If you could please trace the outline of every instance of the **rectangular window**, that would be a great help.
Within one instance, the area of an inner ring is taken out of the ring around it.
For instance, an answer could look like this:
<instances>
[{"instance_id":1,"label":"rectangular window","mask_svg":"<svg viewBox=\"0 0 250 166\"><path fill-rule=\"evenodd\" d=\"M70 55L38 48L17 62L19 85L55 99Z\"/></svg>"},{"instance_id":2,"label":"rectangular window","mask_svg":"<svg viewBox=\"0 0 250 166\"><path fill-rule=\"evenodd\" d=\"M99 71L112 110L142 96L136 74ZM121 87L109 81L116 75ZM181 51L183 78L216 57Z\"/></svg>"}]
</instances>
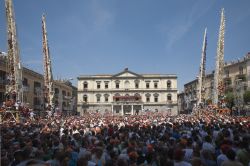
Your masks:
<instances>
[{"instance_id":1,"label":"rectangular window","mask_svg":"<svg viewBox=\"0 0 250 166\"><path fill-rule=\"evenodd\" d=\"M42 89L41 88L41 83L39 82L34 82L34 94L36 94L40 93Z\"/></svg>"},{"instance_id":2,"label":"rectangular window","mask_svg":"<svg viewBox=\"0 0 250 166\"><path fill-rule=\"evenodd\" d=\"M146 84L146 88L149 89L150 85L150 83L148 81Z\"/></svg>"},{"instance_id":3,"label":"rectangular window","mask_svg":"<svg viewBox=\"0 0 250 166\"><path fill-rule=\"evenodd\" d=\"M54 89L55 92L54 93L58 95L59 93L59 89L57 88Z\"/></svg>"},{"instance_id":4,"label":"rectangular window","mask_svg":"<svg viewBox=\"0 0 250 166\"><path fill-rule=\"evenodd\" d=\"M105 102L108 102L108 97L105 97Z\"/></svg>"},{"instance_id":5,"label":"rectangular window","mask_svg":"<svg viewBox=\"0 0 250 166\"><path fill-rule=\"evenodd\" d=\"M101 87L100 83L97 83L97 89L100 89Z\"/></svg>"},{"instance_id":6,"label":"rectangular window","mask_svg":"<svg viewBox=\"0 0 250 166\"><path fill-rule=\"evenodd\" d=\"M85 97L84 100L84 102L87 102L87 97Z\"/></svg>"},{"instance_id":7,"label":"rectangular window","mask_svg":"<svg viewBox=\"0 0 250 166\"><path fill-rule=\"evenodd\" d=\"M35 97L33 99L34 105L40 105L40 101L39 98Z\"/></svg>"},{"instance_id":8,"label":"rectangular window","mask_svg":"<svg viewBox=\"0 0 250 166\"><path fill-rule=\"evenodd\" d=\"M241 65L239 68L239 74L243 74L243 67Z\"/></svg>"},{"instance_id":9,"label":"rectangular window","mask_svg":"<svg viewBox=\"0 0 250 166\"><path fill-rule=\"evenodd\" d=\"M158 102L158 97L155 97L154 100L154 102Z\"/></svg>"},{"instance_id":10,"label":"rectangular window","mask_svg":"<svg viewBox=\"0 0 250 166\"><path fill-rule=\"evenodd\" d=\"M225 73L226 77L229 77L229 70L226 70Z\"/></svg>"},{"instance_id":11,"label":"rectangular window","mask_svg":"<svg viewBox=\"0 0 250 166\"><path fill-rule=\"evenodd\" d=\"M137 83L135 83L135 88L138 89L139 88L139 84Z\"/></svg>"},{"instance_id":12,"label":"rectangular window","mask_svg":"<svg viewBox=\"0 0 250 166\"><path fill-rule=\"evenodd\" d=\"M100 97L97 97L97 102L100 102Z\"/></svg>"},{"instance_id":13,"label":"rectangular window","mask_svg":"<svg viewBox=\"0 0 250 166\"><path fill-rule=\"evenodd\" d=\"M23 101L25 102L29 101L27 99L27 96L25 94L23 97Z\"/></svg>"},{"instance_id":14,"label":"rectangular window","mask_svg":"<svg viewBox=\"0 0 250 166\"><path fill-rule=\"evenodd\" d=\"M158 83L156 81L154 84L154 88L157 89L158 87Z\"/></svg>"},{"instance_id":15,"label":"rectangular window","mask_svg":"<svg viewBox=\"0 0 250 166\"><path fill-rule=\"evenodd\" d=\"M116 89L119 89L119 83L116 83Z\"/></svg>"},{"instance_id":16,"label":"rectangular window","mask_svg":"<svg viewBox=\"0 0 250 166\"><path fill-rule=\"evenodd\" d=\"M23 84L24 86L28 86L28 79L26 78L23 79Z\"/></svg>"},{"instance_id":17,"label":"rectangular window","mask_svg":"<svg viewBox=\"0 0 250 166\"><path fill-rule=\"evenodd\" d=\"M150 97L146 97L146 102L150 102Z\"/></svg>"},{"instance_id":18,"label":"rectangular window","mask_svg":"<svg viewBox=\"0 0 250 166\"><path fill-rule=\"evenodd\" d=\"M86 83L84 83L84 89L87 89L88 88L88 84Z\"/></svg>"},{"instance_id":19,"label":"rectangular window","mask_svg":"<svg viewBox=\"0 0 250 166\"><path fill-rule=\"evenodd\" d=\"M108 83L105 83L105 89L108 89Z\"/></svg>"}]
</instances>

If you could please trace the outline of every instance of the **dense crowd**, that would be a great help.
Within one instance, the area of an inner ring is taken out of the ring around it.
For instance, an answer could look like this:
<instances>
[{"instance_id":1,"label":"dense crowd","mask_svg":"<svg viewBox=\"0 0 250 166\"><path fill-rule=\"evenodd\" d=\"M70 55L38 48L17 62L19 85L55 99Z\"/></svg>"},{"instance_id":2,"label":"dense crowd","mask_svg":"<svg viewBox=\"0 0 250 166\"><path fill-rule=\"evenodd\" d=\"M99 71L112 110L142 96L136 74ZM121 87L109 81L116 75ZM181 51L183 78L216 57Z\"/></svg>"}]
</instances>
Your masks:
<instances>
[{"instance_id":1,"label":"dense crowd","mask_svg":"<svg viewBox=\"0 0 250 166\"><path fill-rule=\"evenodd\" d=\"M209 111L203 111L199 116L195 115L180 115L173 117L159 113L148 112L146 115L126 116L121 116L103 115L96 113L83 116L57 117L29 119L22 119L19 123L12 121L6 121L1 123L1 165L6 166L42 165L55 166L162 166L222 166L250 166L250 117L235 117L227 115L217 115Z\"/></svg>"}]
</instances>

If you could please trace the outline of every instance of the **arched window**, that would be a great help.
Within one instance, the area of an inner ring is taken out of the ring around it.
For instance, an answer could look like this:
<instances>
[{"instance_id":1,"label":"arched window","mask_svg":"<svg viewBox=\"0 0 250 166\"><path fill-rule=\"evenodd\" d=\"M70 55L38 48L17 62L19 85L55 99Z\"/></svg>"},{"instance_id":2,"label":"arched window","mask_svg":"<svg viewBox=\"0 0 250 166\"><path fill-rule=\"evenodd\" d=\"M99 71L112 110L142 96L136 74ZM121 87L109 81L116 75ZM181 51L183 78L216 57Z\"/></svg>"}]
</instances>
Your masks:
<instances>
[{"instance_id":1,"label":"arched window","mask_svg":"<svg viewBox=\"0 0 250 166\"><path fill-rule=\"evenodd\" d=\"M96 101L99 102L101 101L101 94L96 94Z\"/></svg>"},{"instance_id":2,"label":"arched window","mask_svg":"<svg viewBox=\"0 0 250 166\"><path fill-rule=\"evenodd\" d=\"M85 80L83 84L83 89L87 89L88 88L88 84Z\"/></svg>"},{"instance_id":3,"label":"arched window","mask_svg":"<svg viewBox=\"0 0 250 166\"><path fill-rule=\"evenodd\" d=\"M88 102L88 97L85 93L85 95L83 95L83 102Z\"/></svg>"},{"instance_id":4,"label":"arched window","mask_svg":"<svg viewBox=\"0 0 250 166\"><path fill-rule=\"evenodd\" d=\"M172 101L172 96L173 95L169 94L167 96L167 101Z\"/></svg>"},{"instance_id":5,"label":"arched window","mask_svg":"<svg viewBox=\"0 0 250 166\"><path fill-rule=\"evenodd\" d=\"M155 93L154 96L154 102L158 102L158 100L159 94Z\"/></svg>"},{"instance_id":6,"label":"arched window","mask_svg":"<svg viewBox=\"0 0 250 166\"><path fill-rule=\"evenodd\" d=\"M171 81L169 79L167 82L167 88L171 88L172 84L171 86Z\"/></svg>"}]
</instances>

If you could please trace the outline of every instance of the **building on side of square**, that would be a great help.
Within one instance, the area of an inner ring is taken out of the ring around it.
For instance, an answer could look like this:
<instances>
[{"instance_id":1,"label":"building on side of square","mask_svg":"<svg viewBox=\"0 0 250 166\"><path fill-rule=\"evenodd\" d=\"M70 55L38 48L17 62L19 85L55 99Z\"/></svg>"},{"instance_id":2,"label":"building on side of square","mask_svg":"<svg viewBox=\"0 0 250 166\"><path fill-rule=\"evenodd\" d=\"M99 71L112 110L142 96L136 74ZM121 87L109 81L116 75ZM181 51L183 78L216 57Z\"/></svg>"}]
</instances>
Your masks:
<instances>
[{"instance_id":1,"label":"building on side of square","mask_svg":"<svg viewBox=\"0 0 250 166\"><path fill-rule=\"evenodd\" d=\"M123 115L128 114L130 115L139 113L139 114L143 111L165 111L170 114L175 115L177 114L177 76L173 74L138 74L127 69L117 74L112 75L108 74L102 75L86 75L78 77L78 98L77 109L79 114L82 115L88 112L100 112L104 113L107 112L111 113L115 115Z\"/></svg>"},{"instance_id":2,"label":"building on side of square","mask_svg":"<svg viewBox=\"0 0 250 166\"><path fill-rule=\"evenodd\" d=\"M231 92L235 97L235 104L242 108L243 102L243 95L245 91L249 89L250 85L250 52L248 52L243 58L233 61L229 62L225 62L224 67L224 74L223 78L225 95ZM197 103L198 81L197 79L196 79L184 84L185 102L184 110L188 112L191 111L196 104ZM205 82L204 88L205 86L205 92L203 95L203 101L206 105L207 104L211 103L213 98L214 78L214 71L206 75Z\"/></svg>"},{"instance_id":3,"label":"building on side of square","mask_svg":"<svg viewBox=\"0 0 250 166\"><path fill-rule=\"evenodd\" d=\"M44 79L43 75L28 68L24 67L22 69L22 78L23 76L22 85L22 89L23 93L22 100L23 98L22 104L23 104L36 111L43 111L44 109ZM70 112L76 112L76 87L73 86L70 81L64 80L54 80L55 87L54 87L56 107L61 111L65 112L65 114L73 114ZM6 99L5 97L6 93L6 87L8 79L7 78L7 54L2 52L0 52L0 107Z\"/></svg>"}]
</instances>

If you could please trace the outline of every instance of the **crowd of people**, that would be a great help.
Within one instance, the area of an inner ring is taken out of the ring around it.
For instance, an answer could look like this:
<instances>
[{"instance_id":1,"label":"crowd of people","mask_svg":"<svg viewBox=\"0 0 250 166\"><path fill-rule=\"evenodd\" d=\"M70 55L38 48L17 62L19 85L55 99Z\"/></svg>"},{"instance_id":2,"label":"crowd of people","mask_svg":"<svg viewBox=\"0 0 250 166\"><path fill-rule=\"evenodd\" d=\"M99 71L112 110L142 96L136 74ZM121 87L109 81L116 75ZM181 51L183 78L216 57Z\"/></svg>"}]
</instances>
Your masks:
<instances>
[{"instance_id":1,"label":"crowd of people","mask_svg":"<svg viewBox=\"0 0 250 166\"><path fill-rule=\"evenodd\" d=\"M44 165L51 166L156 166L250 166L250 117L235 117L227 115L217 114L211 111L203 111L198 115L180 115L173 117L165 115L160 112L147 112L147 114L141 115L122 116L102 115L98 113L88 114L84 116L78 116L60 117L56 116L47 118L36 117L36 119L24 118L20 122L12 121L6 121L1 123L1 165L6 166Z\"/></svg>"}]
</instances>

